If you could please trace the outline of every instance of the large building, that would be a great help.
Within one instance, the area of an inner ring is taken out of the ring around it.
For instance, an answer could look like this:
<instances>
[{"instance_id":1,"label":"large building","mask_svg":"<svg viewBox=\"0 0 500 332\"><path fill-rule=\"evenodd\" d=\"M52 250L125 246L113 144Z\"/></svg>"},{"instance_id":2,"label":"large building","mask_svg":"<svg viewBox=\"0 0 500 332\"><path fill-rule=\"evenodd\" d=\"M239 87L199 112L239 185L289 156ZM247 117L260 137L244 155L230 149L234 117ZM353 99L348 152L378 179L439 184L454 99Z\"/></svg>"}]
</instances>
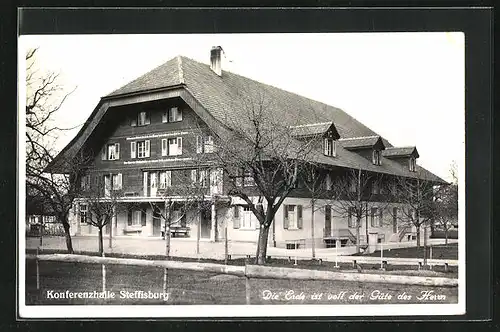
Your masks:
<instances>
[{"instance_id":1,"label":"large building","mask_svg":"<svg viewBox=\"0 0 500 332\"><path fill-rule=\"evenodd\" d=\"M211 203L211 208L202 210L195 209L181 213L183 196L170 197L179 208L178 234L191 239L199 237L212 241L222 240L226 234L231 241L257 241L259 223L243 201L228 194L226 177L223 171L215 166L201 170L193 168L192 156L213 154L213 142L217 140L217 126L232 126L229 120L244 116L242 107L234 107L245 91L263 90L273 103L273 111L286 125L289 118L295 120L287 125L297 140L313 135L319 135L324 138L318 150L322 157L321 163L333 170L331 181L335 181L335 170L357 170L394 177L417 178L422 177L431 182L440 183L441 179L416 164L419 155L415 147L394 147L385 139L340 109L222 70L221 65L221 47L214 47L210 54L210 64L204 64L182 56L176 57L102 98L75 138L62 150L49 167L52 171L65 172L62 160L70 160L84 152L92 154L92 160L81 178L82 188L92 186L94 179L102 179L108 189L120 192L119 203L128 208L118 210L112 222L105 230L117 236L161 237L165 222L153 210L151 202L163 203L168 187L182 185L182 181L202 177L206 184L206 200ZM312 240L320 248L333 243L352 244L356 242L354 217L350 211L345 214L336 213L331 201L321 200L312 227L310 208L310 197L298 188L287 197L277 212L269 237L269 246L284 247L292 243L308 246ZM409 241L415 238L415 228L400 225L396 216L399 203L377 202L377 195L383 196L382 189L373 185L370 190L375 198L370 200L360 231L360 241L366 242L368 234L376 234L379 242ZM76 200L70 219L72 234L97 234L97 229L85 223L88 212L85 200ZM251 179L244 178L241 185L250 187L254 185Z\"/></svg>"}]
</instances>

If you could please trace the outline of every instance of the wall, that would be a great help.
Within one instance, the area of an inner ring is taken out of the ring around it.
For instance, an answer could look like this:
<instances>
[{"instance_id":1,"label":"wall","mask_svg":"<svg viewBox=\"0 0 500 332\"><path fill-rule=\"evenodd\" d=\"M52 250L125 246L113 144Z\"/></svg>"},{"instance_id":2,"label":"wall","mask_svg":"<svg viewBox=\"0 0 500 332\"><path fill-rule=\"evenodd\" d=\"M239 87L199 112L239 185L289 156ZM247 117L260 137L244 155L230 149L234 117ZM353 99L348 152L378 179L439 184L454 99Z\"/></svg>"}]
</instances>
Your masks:
<instances>
[{"instance_id":1,"label":"wall","mask_svg":"<svg viewBox=\"0 0 500 332\"><path fill-rule=\"evenodd\" d=\"M296 241L307 248L311 248L312 236L312 210L309 198L290 197L285 199L282 206L278 210L274 219L275 239L277 247L286 247L286 243L292 243ZM389 210L396 206L400 206L400 204L375 203L369 203L368 208L375 207L384 207L382 223L380 227L372 227L370 216L368 218L368 231L383 235L385 242L399 242L398 232L393 233L392 222L392 216ZM314 241L316 248L324 248L325 244L323 240L325 225L325 212L324 205L326 204L339 206L339 203L322 200L316 202L314 217ZM227 214L228 226L228 235L231 241L239 241L256 243L259 231L257 223L256 229L235 229L233 226L232 207ZM302 214L303 220L302 225L302 229L284 229L284 205L302 205L303 209ZM355 237L356 235L356 227L348 228L348 216L340 213L341 209L332 206L331 230L333 234L335 230L344 229L349 229ZM360 233L361 238L366 237L367 223L364 217L361 222ZM273 246L273 226L271 226L269 236L268 246ZM401 226L400 221L396 231L399 231ZM355 216L353 216L353 224L355 221ZM402 241L407 241L405 237ZM376 216L378 222L378 213ZM415 231L414 226L412 231Z\"/></svg>"},{"instance_id":2,"label":"wall","mask_svg":"<svg viewBox=\"0 0 500 332\"><path fill-rule=\"evenodd\" d=\"M197 161L201 158L209 159L205 153L203 157L196 153L196 136L200 134L204 136L209 135L210 131L206 125L181 99L172 99L135 105L116 107L109 110L85 145L85 152L94 155L93 160L88 166L93 177L101 177L105 174L114 173L122 173L123 192L134 192L140 196L143 196L143 169L152 168L161 169L174 167L183 167L182 159L195 156ZM168 134L171 136L144 138L150 140L150 158L131 158L131 143L136 136ZM182 155L174 156L161 156L161 139L174 137L183 137ZM113 143L120 143L120 160L102 160L101 151L104 146ZM183 112L183 120L179 122L162 123L162 113L171 107L178 107ZM150 125L132 127L130 124L131 118L144 110L150 113ZM162 162L153 162L160 158Z\"/></svg>"}]
</instances>

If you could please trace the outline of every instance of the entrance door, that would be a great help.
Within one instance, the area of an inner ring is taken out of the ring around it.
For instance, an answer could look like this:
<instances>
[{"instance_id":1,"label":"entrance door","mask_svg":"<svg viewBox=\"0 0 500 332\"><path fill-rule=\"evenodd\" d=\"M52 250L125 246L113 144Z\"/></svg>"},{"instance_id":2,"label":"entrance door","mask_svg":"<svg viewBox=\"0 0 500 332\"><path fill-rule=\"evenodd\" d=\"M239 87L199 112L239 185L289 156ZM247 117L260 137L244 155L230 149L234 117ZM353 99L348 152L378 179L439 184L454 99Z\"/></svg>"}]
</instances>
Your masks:
<instances>
[{"instance_id":1,"label":"entrance door","mask_svg":"<svg viewBox=\"0 0 500 332\"><path fill-rule=\"evenodd\" d=\"M201 211L200 226L200 237L203 238L210 238L211 228L211 209L204 209Z\"/></svg>"},{"instance_id":2,"label":"entrance door","mask_svg":"<svg viewBox=\"0 0 500 332\"><path fill-rule=\"evenodd\" d=\"M156 207L155 206L153 213L153 236L160 236L161 234L161 215L159 209Z\"/></svg>"}]
</instances>

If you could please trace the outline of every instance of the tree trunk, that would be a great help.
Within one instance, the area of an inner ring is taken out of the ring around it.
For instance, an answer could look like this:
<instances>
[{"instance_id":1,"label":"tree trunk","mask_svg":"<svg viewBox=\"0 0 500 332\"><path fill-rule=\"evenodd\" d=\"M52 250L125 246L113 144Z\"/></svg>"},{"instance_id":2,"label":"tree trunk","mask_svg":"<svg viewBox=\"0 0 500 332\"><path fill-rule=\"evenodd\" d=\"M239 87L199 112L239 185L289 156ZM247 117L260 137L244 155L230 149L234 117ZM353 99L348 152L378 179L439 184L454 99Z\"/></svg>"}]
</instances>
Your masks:
<instances>
[{"instance_id":1,"label":"tree trunk","mask_svg":"<svg viewBox=\"0 0 500 332\"><path fill-rule=\"evenodd\" d=\"M418 225L417 227L416 225L417 241L417 249L420 249L420 225Z\"/></svg>"},{"instance_id":2,"label":"tree trunk","mask_svg":"<svg viewBox=\"0 0 500 332\"><path fill-rule=\"evenodd\" d=\"M166 235L165 233L166 239L166 250L165 255L166 253L166 258L168 259L170 255L171 239L171 232L169 222L168 222L166 226Z\"/></svg>"},{"instance_id":3,"label":"tree trunk","mask_svg":"<svg viewBox=\"0 0 500 332\"><path fill-rule=\"evenodd\" d=\"M102 257L103 249L103 228L101 227L99 227L99 253Z\"/></svg>"},{"instance_id":4,"label":"tree trunk","mask_svg":"<svg viewBox=\"0 0 500 332\"><path fill-rule=\"evenodd\" d=\"M315 259L315 226L315 205L313 200L311 203L311 231L312 241L311 245L312 255L312 259Z\"/></svg>"},{"instance_id":5,"label":"tree trunk","mask_svg":"<svg viewBox=\"0 0 500 332\"><path fill-rule=\"evenodd\" d=\"M113 222L113 218L111 218L109 230L109 247L111 250L112 246L112 236L113 232L112 234Z\"/></svg>"},{"instance_id":6,"label":"tree trunk","mask_svg":"<svg viewBox=\"0 0 500 332\"><path fill-rule=\"evenodd\" d=\"M445 245L448 245L448 230L449 229L445 228Z\"/></svg>"},{"instance_id":7,"label":"tree trunk","mask_svg":"<svg viewBox=\"0 0 500 332\"><path fill-rule=\"evenodd\" d=\"M74 252L72 244L72 240L70 232L70 226L67 220L62 220L62 224L64 229L65 235L66 244L68 253L71 254L75 253Z\"/></svg>"},{"instance_id":8,"label":"tree trunk","mask_svg":"<svg viewBox=\"0 0 500 332\"><path fill-rule=\"evenodd\" d=\"M172 204L170 201L166 201L165 204L165 226L164 230L165 242L165 251L166 259L169 259L170 253L170 242L171 234L170 229L171 215L170 211L171 205Z\"/></svg>"},{"instance_id":9,"label":"tree trunk","mask_svg":"<svg viewBox=\"0 0 500 332\"><path fill-rule=\"evenodd\" d=\"M427 226L428 225L424 224L424 240L423 238L424 246L424 266L428 265L427 264Z\"/></svg>"},{"instance_id":10,"label":"tree trunk","mask_svg":"<svg viewBox=\"0 0 500 332\"><path fill-rule=\"evenodd\" d=\"M360 233L361 221L361 217L359 216L357 216L356 223L356 253L360 253Z\"/></svg>"},{"instance_id":11,"label":"tree trunk","mask_svg":"<svg viewBox=\"0 0 500 332\"><path fill-rule=\"evenodd\" d=\"M260 224L259 238L258 239L256 257L256 264L258 265L262 265L266 263L267 250L267 246L269 230L270 227L268 225L267 227L262 224Z\"/></svg>"}]
</instances>

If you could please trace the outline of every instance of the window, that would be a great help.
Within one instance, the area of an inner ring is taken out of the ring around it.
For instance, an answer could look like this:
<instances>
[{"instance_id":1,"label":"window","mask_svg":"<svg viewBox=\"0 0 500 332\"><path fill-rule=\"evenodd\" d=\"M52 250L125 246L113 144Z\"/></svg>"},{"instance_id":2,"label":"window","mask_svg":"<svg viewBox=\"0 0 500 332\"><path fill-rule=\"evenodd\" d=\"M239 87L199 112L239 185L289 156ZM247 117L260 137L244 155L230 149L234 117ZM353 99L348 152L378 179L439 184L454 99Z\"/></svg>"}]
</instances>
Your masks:
<instances>
[{"instance_id":1,"label":"window","mask_svg":"<svg viewBox=\"0 0 500 332\"><path fill-rule=\"evenodd\" d=\"M215 152L215 149L213 136L207 136L205 137L201 136L197 136L196 139L196 153L211 153Z\"/></svg>"},{"instance_id":2,"label":"window","mask_svg":"<svg viewBox=\"0 0 500 332\"><path fill-rule=\"evenodd\" d=\"M176 107L173 107L164 112L164 113L162 116L162 121L163 123L170 122L177 122L182 121L182 110L180 110Z\"/></svg>"},{"instance_id":3,"label":"window","mask_svg":"<svg viewBox=\"0 0 500 332\"><path fill-rule=\"evenodd\" d=\"M203 137L201 136L196 136L196 153L203 153Z\"/></svg>"},{"instance_id":4,"label":"window","mask_svg":"<svg viewBox=\"0 0 500 332\"><path fill-rule=\"evenodd\" d=\"M172 186L171 171L162 171L159 176L160 182L160 189L164 189Z\"/></svg>"},{"instance_id":5,"label":"window","mask_svg":"<svg viewBox=\"0 0 500 332\"><path fill-rule=\"evenodd\" d=\"M150 157L150 140L147 140L143 141L131 142L131 158L145 158Z\"/></svg>"},{"instance_id":6,"label":"window","mask_svg":"<svg viewBox=\"0 0 500 332\"><path fill-rule=\"evenodd\" d=\"M243 185L244 187L248 187L255 186L255 182L253 177L250 171L245 171L243 175Z\"/></svg>"},{"instance_id":7,"label":"window","mask_svg":"<svg viewBox=\"0 0 500 332\"><path fill-rule=\"evenodd\" d=\"M332 188L332 180L330 174L327 174L325 178L325 189L327 190L331 190Z\"/></svg>"},{"instance_id":8,"label":"window","mask_svg":"<svg viewBox=\"0 0 500 332\"><path fill-rule=\"evenodd\" d=\"M251 207L245 206L243 208L243 215L241 221L241 228L248 229L255 229L256 227L256 219L253 213L250 208Z\"/></svg>"},{"instance_id":9,"label":"window","mask_svg":"<svg viewBox=\"0 0 500 332\"><path fill-rule=\"evenodd\" d=\"M88 219L87 212L87 205L85 204L80 204L80 223L83 224L87 223L87 217Z\"/></svg>"},{"instance_id":10,"label":"window","mask_svg":"<svg viewBox=\"0 0 500 332\"><path fill-rule=\"evenodd\" d=\"M211 136L207 136L205 139L204 145L204 149L205 153L213 153L214 151L214 144L213 137Z\"/></svg>"},{"instance_id":11,"label":"window","mask_svg":"<svg viewBox=\"0 0 500 332\"><path fill-rule=\"evenodd\" d=\"M357 188L358 184L357 183L357 179L353 178L350 178L350 181L349 190L351 193L355 193L357 192Z\"/></svg>"},{"instance_id":12,"label":"window","mask_svg":"<svg viewBox=\"0 0 500 332\"><path fill-rule=\"evenodd\" d=\"M112 144L108 144L107 149L107 159L110 160L117 160L119 159L120 151L120 145L119 143L116 143Z\"/></svg>"},{"instance_id":13,"label":"window","mask_svg":"<svg viewBox=\"0 0 500 332\"><path fill-rule=\"evenodd\" d=\"M356 213L356 209L353 207L349 207L348 210L348 226L349 228L353 228L355 227Z\"/></svg>"},{"instance_id":14,"label":"window","mask_svg":"<svg viewBox=\"0 0 500 332\"><path fill-rule=\"evenodd\" d=\"M372 194L379 194L380 192L380 187L378 182L377 181L373 181L375 182L372 182Z\"/></svg>"},{"instance_id":15,"label":"window","mask_svg":"<svg viewBox=\"0 0 500 332\"><path fill-rule=\"evenodd\" d=\"M238 169L237 175L235 176L234 177L234 182L236 187L248 187L255 186L255 182L250 170L245 171L244 169Z\"/></svg>"},{"instance_id":16,"label":"window","mask_svg":"<svg viewBox=\"0 0 500 332\"><path fill-rule=\"evenodd\" d=\"M113 190L121 190L122 188L122 174L120 173L116 174L112 174L112 186Z\"/></svg>"},{"instance_id":17,"label":"window","mask_svg":"<svg viewBox=\"0 0 500 332\"><path fill-rule=\"evenodd\" d=\"M381 154L380 150L373 150L372 159L373 164L376 165L381 165Z\"/></svg>"},{"instance_id":18,"label":"window","mask_svg":"<svg viewBox=\"0 0 500 332\"><path fill-rule=\"evenodd\" d=\"M134 116L131 120L131 126L144 126L150 124L150 120L148 112L144 111L137 113L137 116Z\"/></svg>"},{"instance_id":19,"label":"window","mask_svg":"<svg viewBox=\"0 0 500 332\"><path fill-rule=\"evenodd\" d=\"M141 226L142 222L142 211L138 210L134 211L133 210L132 221L132 226Z\"/></svg>"},{"instance_id":20,"label":"window","mask_svg":"<svg viewBox=\"0 0 500 332\"><path fill-rule=\"evenodd\" d=\"M90 188L90 175L83 175L80 180L81 188L81 190L89 190Z\"/></svg>"},{"instance_id":21,"label":"window","mask_svg":"<svg viewBox=\"0 0 500 332\"><path fill-rule=\"evenodd\" d=\"M178 137L174 138L162 139L161 147L162 149L162 156L172 156L181 155L182 153L182 137Z\"/></svg>"},{"instance_id":22,"label":"window","mask_svg":"<svg viewBox=\"0 0 500 332\"><path fill-rule=\"evenodd\" d=\"M182 110L181 110L176 107L171 107L173 108L168 109L162 117L162 122L177 122L182 121Z\"/></svg>"},{"instance_id":23,"label":"window","mask_svg":"<svg viewBox=\"0 0 500 332\"><path fill-rule=\"evenodd\" d=\"M324 141L323 145L324 151L324 155L336 157L336 143L333 139L329 138L325 138Z\"/></svg>"},{"instance_id":24,"label":"window","mask_svg":"<svg viewBox=\"0 0 500 332\"><path fill-rule=\"evenodd\" d=\"M191 181L192 185L197 185L203 188L209 187L208 186L209 176L207 170L197 170L193 169L192 171L191 169Z\"/></svg>"},{"instance_id":25,"label":"window","mask_svg":"<svg viewBox=\"0 0 500 332\"><path fill-rule=\"evenodd\" d=\"M417 171L416 170L416 159L413 157L411 157L409 161L409 170L413 172Z\"/></svg>"},{"instance_id":26,"label":"window","mask_svg":"<svg viewBox=\"0 0 500 332\"><path fill-rule=\"evenodd\" d=\"M371 208L370 219L371 223L371 227L378 227L379 225L376 218L377 214L378 208L374 207L375 208Z\"/></svg>"},{"instance_id":27,"label":"window","mask_svg":"<svg viewBox=\"0 0 500 332\"><path fill-rule=\"evenodd\" d=\"M287 229L302 229L302 205L284 205L284 228Z\"/></svg>"}]
</instances>

